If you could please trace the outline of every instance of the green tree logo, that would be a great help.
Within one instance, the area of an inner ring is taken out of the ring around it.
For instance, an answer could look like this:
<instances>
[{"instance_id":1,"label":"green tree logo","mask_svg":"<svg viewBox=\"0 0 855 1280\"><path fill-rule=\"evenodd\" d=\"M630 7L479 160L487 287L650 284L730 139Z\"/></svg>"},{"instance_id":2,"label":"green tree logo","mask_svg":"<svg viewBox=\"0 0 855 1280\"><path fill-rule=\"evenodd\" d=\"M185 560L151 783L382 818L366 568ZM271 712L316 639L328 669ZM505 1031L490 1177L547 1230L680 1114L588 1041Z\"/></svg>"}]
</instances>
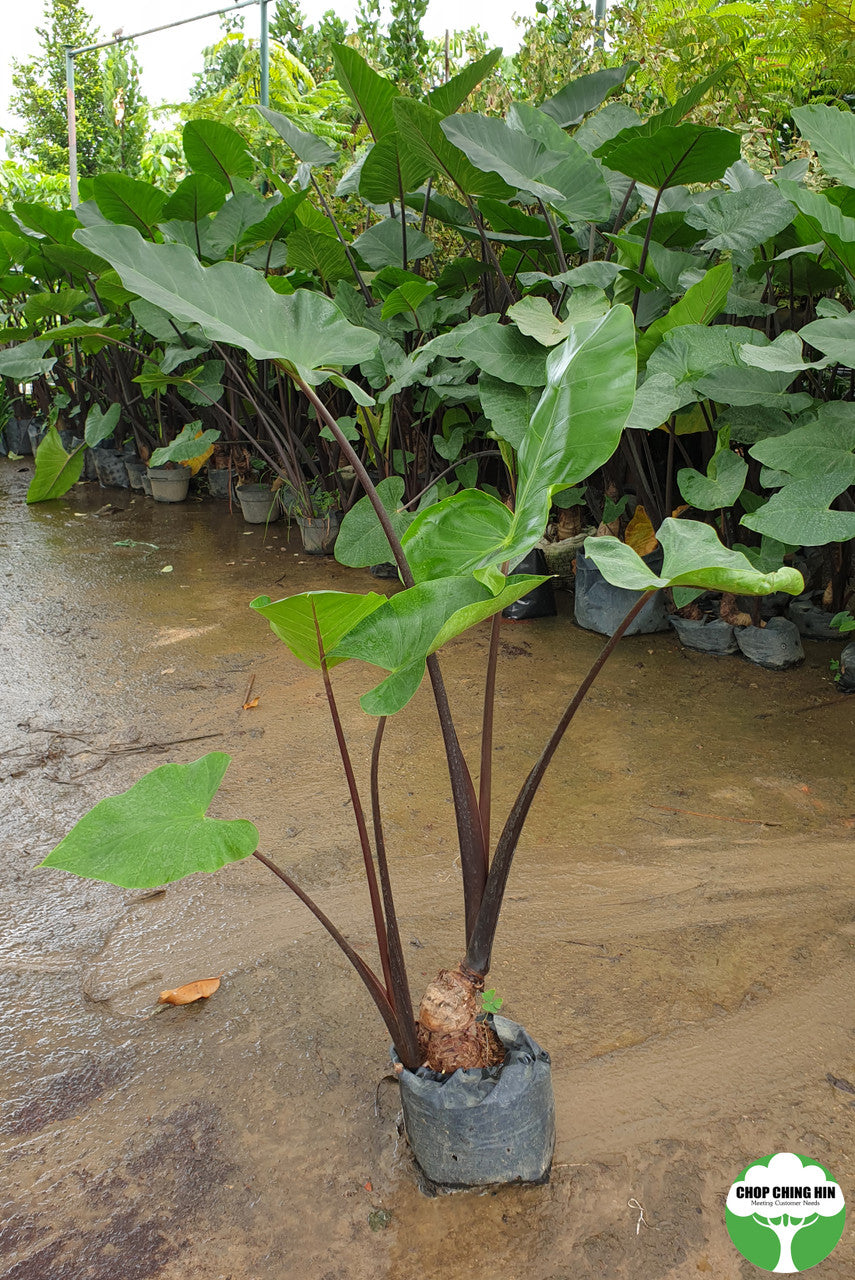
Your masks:
<instances>
[{"instance_id":1,"label":"green tree logo","mask_svg":"<svg viewBox=\"0 0 855 1280\"><path fill-rule=\"evenodd\" d=\"M744 1170L730 1188L726 1203L726 1226L734 1246L750 1262L768 1272L791 1274L806 1270L827 1258L839 1241L845 1222L845 1204L841 1188L824 1167L793 1153L777 1153L756 1162Z\"/></svg>"}]
</instances>

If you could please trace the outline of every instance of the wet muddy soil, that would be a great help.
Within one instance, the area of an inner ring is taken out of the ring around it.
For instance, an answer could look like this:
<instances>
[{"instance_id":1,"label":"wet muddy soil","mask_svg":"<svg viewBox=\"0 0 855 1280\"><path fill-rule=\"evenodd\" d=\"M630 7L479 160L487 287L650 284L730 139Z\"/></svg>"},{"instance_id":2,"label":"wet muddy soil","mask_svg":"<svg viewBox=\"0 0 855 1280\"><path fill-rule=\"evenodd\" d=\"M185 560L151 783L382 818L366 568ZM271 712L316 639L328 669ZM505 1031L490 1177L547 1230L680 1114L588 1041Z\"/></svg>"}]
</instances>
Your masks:
<instances>
[{"instance_id":1,"label":"wet muddy soil","mask_svg":"<svg viewBox=\"0 0 855 1280\"><path fill-rule=\"evenodd\" d=\"M805 666L784 675L686 652L670 634L623 641L561 749L524 833L490 980L553 1058L558 1115L557 1158L549 1185L428 1198L418 1190L400 1127L383 1026L347 964L299 903L254 860L179 883L152 897L33 868L85 809L158 763L226 749L234 758L213 812L255 820L264 849L290 869L356 943L372 950L355 833L318 679L294 661L246 605L253 596L322 587L386 589L365 574L303 556L283 525L260 531L212 500L170 507L81 484L63 501L25 509L26 463L0 465L0 822L3 928L0 937L0 1078L3 1090L0 1273L7 1280L460 1280L500 1274L537 1280L745 1280L760 1273L736 1254L723 1227L726 1188L748 1162L778 1150L796 1150L827 1165L849 1195L855 1193L855 867L854 702L835 693L827 671L835 645L809 644ZM429 695L424 689L388 729L383 771L390 852L414 987L461 954L460 891L450 804ZM505 627L498 693L496 814L507 807L559 707L602 643L570 623L567 596L556 619ZM450 645L443 662L466 748L475 743L486 635L479 629ZM372 673L352 663L334 673L352 749L364 764L373 729L355 706ZM159 990L220 973L223 985L208 1002L176 1009L156 1005ZM855 1272L853 1231L812 1275L842 1280ZM250 680L257 707L242 710Z\"/></svg>"}]
</instances>

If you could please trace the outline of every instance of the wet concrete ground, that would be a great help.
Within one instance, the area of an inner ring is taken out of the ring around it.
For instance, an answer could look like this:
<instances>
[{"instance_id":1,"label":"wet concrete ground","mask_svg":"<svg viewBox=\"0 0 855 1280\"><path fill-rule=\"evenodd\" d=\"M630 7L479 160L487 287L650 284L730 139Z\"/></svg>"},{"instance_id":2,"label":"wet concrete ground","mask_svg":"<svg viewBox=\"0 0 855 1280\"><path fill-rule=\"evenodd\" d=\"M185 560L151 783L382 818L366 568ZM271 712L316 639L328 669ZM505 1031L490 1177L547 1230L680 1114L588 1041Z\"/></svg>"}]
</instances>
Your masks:
<instances>
[{"instance_id":1,"label":"wet concrete ground","mask_svg":"<svg viewBox=\"0 0 855 1280\"><path fill-rule=\"evenodd\" d=\"M378 588L370 576L302 556L282 524L265 533L211 500L171 508L85 484L59 502L26 509L27 466L1 460L0 478L0 834L3 856L0 1016L3 1160L0 1273L6 1280L391 1280L507 1275L539 1280L677 1280L701 1275L743 1280L760 1273L736 1254L723 1228L726 1188L748 1162L777 1150L796 1150L827 1165L849 1195L855 1194L855 1078L852 985L855 976L853 700L836 695L827 670L835 645L809 644L806 665L785 675L682 651L671 634L626 640L580 714L532 811L512 880L490 981L554 1059L559 1144L550 1185L428 1199L419 1193L398 1127L384 1028L354 975L301 905L254 860L176 884L155 898L33 868L81 813L158 763L225 749L235 757L213 812L255 820L266 851L290 868L355 942L370 950L370 916L360 881L357 845L318 678L298 665L247 606L251 597L317 587ZM425 689L388 730L384 770L388 840L414 987L461 953L460 897L452 817L429 697ZM505 809L561 704L602 643L569 622L566 596L558 619L505 627L498 696L496 814ZM481 629L449 645L444 662L465 747L474 746L486 636ZM373 730L355 706L370 673L352 663L334 673L353 753L365 761ZM217 973L223 985L209 1001L175 1010L156 1005L158 991ZM853 1231L812 1275L843 1280L855 1271ZM251 677L258 708L241 710Z\"/></svg>"}]
</instances>

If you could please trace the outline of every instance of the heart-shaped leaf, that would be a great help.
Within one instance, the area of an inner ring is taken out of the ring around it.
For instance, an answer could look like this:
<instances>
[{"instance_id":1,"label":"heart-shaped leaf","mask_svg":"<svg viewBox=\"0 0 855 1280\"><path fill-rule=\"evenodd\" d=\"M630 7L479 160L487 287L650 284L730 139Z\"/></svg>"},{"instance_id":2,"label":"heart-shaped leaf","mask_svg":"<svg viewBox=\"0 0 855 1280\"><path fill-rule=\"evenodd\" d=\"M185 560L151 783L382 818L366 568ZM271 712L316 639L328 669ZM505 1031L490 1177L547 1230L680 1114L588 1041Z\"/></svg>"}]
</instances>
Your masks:
<instances>
[{"instance_id":1,"label":"heart-shaped leaf","mask_svg":"<svg viewBox=\"0 0 855 1280\"><path fill-rule=\"evenodd\" d=\"M752 595L766 595L781 591L795 596L804 591L804 579L797 570L785 567L770 573L758 572L745 555L722 546L712 526L695 521L667 518L656 534L664 553L662 572L657 575L629 546L612 537L588 537L585 542L585 555L595 563L609 583L629 590L644 591L683 586Z\"/></svg>"},{"instance_id":2,"label":"heart-shaped leaf","mask_svg":"<svg viewBox=\"0 0 855 1280\"><path fill-rule=\"evenodd\" d=\"M360 594L326 591L304 593L273 602L266 596L259 596L251 602L251 607L268 619L272 629L302 663L319 670L321 663L318 636L319 629L328 667L336 665L345 658L331 656L339 642L357 623L384 603L385 598L377 593Z\"/></svg>"},{"instance_id":3,"label":"heart-shaped leaf","mask_svg":"<svg viewBox=\"0 0 855 1280\"><path fill-rule=\"evenodd\" d=\"M196 872L209 872L251 855L258 846L258 831L250 821L210 819L205 815L232 758L216 751L188 764L169 763L155 768L124 793L103 800L84 816L40 865L67 870L75 874L128 888L149 888L174 881Z\"/></svg>"}]
</instances>

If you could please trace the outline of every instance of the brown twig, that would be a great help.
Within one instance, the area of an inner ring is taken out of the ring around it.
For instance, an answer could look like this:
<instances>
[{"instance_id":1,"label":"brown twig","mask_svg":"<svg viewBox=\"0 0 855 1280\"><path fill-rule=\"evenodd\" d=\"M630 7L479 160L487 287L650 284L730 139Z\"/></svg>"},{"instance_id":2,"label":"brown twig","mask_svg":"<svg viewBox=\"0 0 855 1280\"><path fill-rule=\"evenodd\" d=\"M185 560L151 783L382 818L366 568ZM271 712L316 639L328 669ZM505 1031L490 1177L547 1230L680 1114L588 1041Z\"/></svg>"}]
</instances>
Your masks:
<instances>
[{"instance_id":1,"label":"brown twig","mask_svg":"<svg viewBox=\"0 0 855 1280\"><path fill-rule=\"evenodd\" d=\"M750 819L733 816L698 812L676 807L648 804L648 807L665 812L683 814L700 818L736 822L751 825L757 825L775 827L779 827L784 824L775 821Z\"/></svg>"}]
</instances>

